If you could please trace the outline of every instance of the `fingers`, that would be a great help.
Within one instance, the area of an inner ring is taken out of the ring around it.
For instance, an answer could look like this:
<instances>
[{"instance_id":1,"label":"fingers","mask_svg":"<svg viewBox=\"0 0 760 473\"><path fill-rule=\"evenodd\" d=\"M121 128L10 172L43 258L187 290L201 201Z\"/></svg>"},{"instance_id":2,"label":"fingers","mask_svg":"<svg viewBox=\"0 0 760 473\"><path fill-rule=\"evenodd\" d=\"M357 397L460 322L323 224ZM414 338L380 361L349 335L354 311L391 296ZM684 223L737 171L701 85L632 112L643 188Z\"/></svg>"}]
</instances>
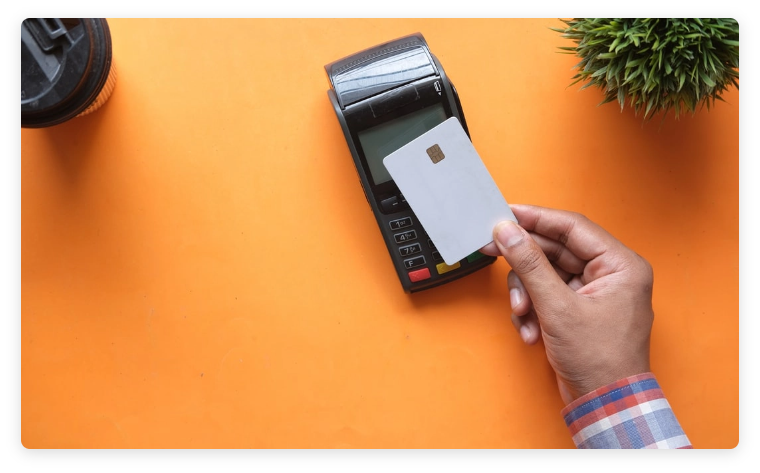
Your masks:
<instances>
[{"instance_id":1,"label":"fingers","mask_svg":"<svg viewBox=\"0 0 760 473\"><path fill-rule=\"evenodd\" d=\"M479 251L484 254L491 256L501 256L501 253L498 248L496 244L492 241L480 249Z\"/></svg>"},{"instance_id":2,"label":"fingers","mask_svg":"<svg viewBox=\"0 0 760 473\"><path fill-rule=\"evenodd\" d=\"M524 287L521 280L513 270L508 275L508 284L510 297L510 301L512 308L511 320L525 344L533 345L540 339L540 329L538 319L536 314L532 307L530 297Z\"/></svg>"},{"instance_id":3,"label":"fingers","mask_svg":"<svg viewBox=\"0 0 760 473\"><path fill-rule=\"evenodd\" d=\"M534 306L540 308L549 309L558 305L567 306L567 300L576 296L559 276L546 257L538 244L530 237L526 231L512 221L506 221L498 224L494 230L494 241L502 254L505 258L521 281Z\"/></svg>"},{"instance_id":4,"label":"fingers","mask_svg":"<svg viewBox=\"0 0 760 473\"><path fill-rule=\"evenodd\" d=\"M621 243L599 226L580 214L559 210L527 205L510 205L519 223L525 230L542 235L563 245L579 258L583 260L590 261L612 248L624 247Z\"/></svg>"},{"instance_id":5,"label":"fingers","mask_svg":"<svg viewBox=\"0 0 760 473\"><path fill-rule=\"evenodd\" d=\"M549 261L553 263L558 267L571 274L582 274L587 262L583 260L570 251L566 246L557 241L537 233L529 233L531 236L541 248Z\"/></svg>"},{"instance_id":6,"label":"fingers","mask_svg":"<svg viewBox=\"0 0 760 473\"><path fill-rule=\"evenodd\" d=\"M535 312L532 308L525 316L518 316L513 313L511 317L512 322L524 342L529 345L537 343L541 337L541 331L538 319Z\"/></svg>"},{"instance_id":7,"label":"fingers","mask_svg":"<svg viewBox=\"0 0 760 473\"><path fill-rule=\"evenodd\" d=\"M556 267L570 274L582 274L588 261L583 260L574 254L562 244L545 236L532 232L528 232L532 239L540 246L547 258ZM502 256L495 242L491 242L479 250L482 253L493 256ZM571 278L562 278L567 281Z\"/></svg>"},{"instance_id":8,"label":"fingers","mask_svg":"<svg viewBox=\"0 0 760 473\"><path fill-rule=\"evenodd\" d=\"M510 271L507 278L509 291L510 302L513 314L519 317L528 313L532 306L529 295L520 279L514 271Z\"/></svg>"},{"instance_id":9,"label":"fingers","mask_svg":"<svg viewBox=\"0 0 760 473\"><path fill-rule=\"evenodd\" d=\"M578 275L573 275L571 279L567 282L568 287L575 292L578 292L583 286L584 288L584 284L582 281L582 276Z\"/></svg>"}]
</instances>

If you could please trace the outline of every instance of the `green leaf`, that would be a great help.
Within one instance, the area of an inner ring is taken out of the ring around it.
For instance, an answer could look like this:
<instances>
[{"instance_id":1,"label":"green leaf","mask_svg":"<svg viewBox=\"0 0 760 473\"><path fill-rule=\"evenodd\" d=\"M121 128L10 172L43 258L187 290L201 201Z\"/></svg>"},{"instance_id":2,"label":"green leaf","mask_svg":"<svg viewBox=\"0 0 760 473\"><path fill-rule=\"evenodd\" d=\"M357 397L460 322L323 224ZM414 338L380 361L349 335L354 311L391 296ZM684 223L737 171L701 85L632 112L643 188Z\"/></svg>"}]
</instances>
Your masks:
<instances>
[{"instance_id":1,"label":"green leaf","mask_svg":"<svg viewBox=\"0 0 760 473\"><path fill-rule=\"evenodd\" d=\"M707 75L703 72L704 71L699 70L699 75L702 80L710 87L715 87L716 83Z\"/></svg>"},{"instance_id":2,"label":"green leaf","mask_svg":"<svg viewBox=\"0 0 760 473\"><path fill-rule=\"evenodd\" d=\"M617 97L620 104L621 112L623 111L625 100L625 94L623 89L622 88L618 88Z\"/></svg>"},{"instance_id":3,"label":"green leaf","mask_svg":"<svg viewBox=\"0 0 760 473\"><path fill-rule=\"evenodd\" d=\"M620 51L622 49L626 47L630 44L630 42L629 40L625 40L625 41L620 43L615 49L615 51L616 53Z\"/></svg>"},{"instance_id":4,"label":"green leaf","mask_svg":"<svg viewBox=\"0 0 760 473\"><path fill-rule=\"evenodd\" d=\"M641 74L643 69L639 68L634 71L629 74L631 75L627 75L625 79L624 84L630 83L631 82L635 79Z\"/></svg>"},{"instance_id":5,"label":"green leaf","mask_svg":"<svg viewBox=\"0 0 760 473\"><path fill-rule=\"evenodd\" d=\"M646 118L649 113L654 104L654 101L649 101L647 105L646 110L644 114L644 118L645 116Z\"/></svg>"},{"instance_id":6,"label":"green leaf","mask_svg":"<svg viewBox=\"0 0 760 473\"><path fill-rule=\"evenodd\" d=\"M708 61L713 72L717 77L718 75L718 71L713 60L713 55L714 54L711 53L707 54Z\"/></svg>"},{"instance_id":7,"label":"green leaf","mask_svg":"<svg viewBox=\"0 0 760 473\"><path fill-rule=\"evenodd\" d=\"M598 104L597 106L600 106L607 103L612 101L615 100L616 96L613 94L608 94L603 101Z\"/></svg>"},{"instance_id":8,"label":"green leaf","mask_svg":"<svg viewBox=\"0 0 760 473\"><path fill-rule=\"evenodd\" d=\"M608 66L604 66L592 74L591 77L594 78L598 77L605 74L607 70Z\"/></svg>"},{"instance_id":9,"label":"green leaf","mask_svg":"<svg viewBox=\"0 0 760 473\"><path fill-rule=\"evenodd\" d=\"M583 90L591 86L595 85L594 82L589 82L585 84L578 90Z\"/></svg>"}]
</instances>

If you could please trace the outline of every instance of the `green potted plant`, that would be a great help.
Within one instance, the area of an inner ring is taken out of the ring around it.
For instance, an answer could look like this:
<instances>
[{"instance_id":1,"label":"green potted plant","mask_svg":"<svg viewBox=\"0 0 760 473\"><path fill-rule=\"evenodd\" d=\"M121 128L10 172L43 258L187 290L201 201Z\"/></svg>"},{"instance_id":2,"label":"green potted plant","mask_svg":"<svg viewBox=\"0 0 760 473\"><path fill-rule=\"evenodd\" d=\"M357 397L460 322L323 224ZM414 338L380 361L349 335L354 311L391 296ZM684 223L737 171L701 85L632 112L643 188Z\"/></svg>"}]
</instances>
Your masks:
<instances>
[{"instance_id":1,"label":"green potted plant","mask_svg":"<svg viewBox=\"0 0 760 473\"><path fill-rule=\"evenodd\" d=\"M562 53L577 55L581 60L575 67L578 71L572 83L585 82L581 90L594 85L602 90L606 97L600 104L618 100L622 111L627 101L637 114L642 110L644 118L648 119L658 113L674 109L676 118L687 110L694 114L698 107L709 106L732 85L738 88L739 69L739 25L735 19L656 19L652 18L608 19L577 18L563 21L567 28L550 28L575 42L575 46L561 46Z\"/></svg>"}]
</instances>

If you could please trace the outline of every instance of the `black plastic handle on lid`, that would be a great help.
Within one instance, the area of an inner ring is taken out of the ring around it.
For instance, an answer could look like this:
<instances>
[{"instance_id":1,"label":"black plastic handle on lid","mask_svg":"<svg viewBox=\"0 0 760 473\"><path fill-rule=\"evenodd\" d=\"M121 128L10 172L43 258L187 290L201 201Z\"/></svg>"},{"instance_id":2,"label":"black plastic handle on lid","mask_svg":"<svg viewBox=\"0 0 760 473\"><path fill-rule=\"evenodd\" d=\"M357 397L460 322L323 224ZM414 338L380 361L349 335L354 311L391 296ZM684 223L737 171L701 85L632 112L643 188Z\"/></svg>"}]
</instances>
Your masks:
<instances>
[{"instance_id":1,"label":"black plastic handle on lid","mask_svg":"<svg viewBox=\"0 0 760 473\"><path fill-rule=\"evenodd\" d=\"M21 28L21 127L45 127L58 124L77 116L93 103L105 84L111 69L112 55L110 31L105 19L82 18L78 19L35 18L23 20Z\"/></svg>"}]
</instances>

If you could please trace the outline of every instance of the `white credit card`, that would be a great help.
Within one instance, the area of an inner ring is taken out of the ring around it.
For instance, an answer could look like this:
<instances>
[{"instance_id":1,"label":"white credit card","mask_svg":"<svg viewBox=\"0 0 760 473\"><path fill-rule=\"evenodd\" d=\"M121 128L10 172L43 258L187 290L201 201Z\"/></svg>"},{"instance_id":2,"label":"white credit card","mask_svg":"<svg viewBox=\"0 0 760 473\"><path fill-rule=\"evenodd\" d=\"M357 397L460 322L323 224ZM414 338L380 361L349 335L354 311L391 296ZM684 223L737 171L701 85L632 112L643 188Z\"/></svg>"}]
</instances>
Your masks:
<instances>
[{"instance_id":1,"label":"white credit card","mask_svg":"<svg viewBox=\"0 0 760 473\"><path fill-rule=\"evenodd\" d=\"M384 158L384 164L446 263L452 265L494 240L492 232L498 222L506 220L517 221L511 210L458 120L452 117Z\"/></svg>"}]
</instances>

